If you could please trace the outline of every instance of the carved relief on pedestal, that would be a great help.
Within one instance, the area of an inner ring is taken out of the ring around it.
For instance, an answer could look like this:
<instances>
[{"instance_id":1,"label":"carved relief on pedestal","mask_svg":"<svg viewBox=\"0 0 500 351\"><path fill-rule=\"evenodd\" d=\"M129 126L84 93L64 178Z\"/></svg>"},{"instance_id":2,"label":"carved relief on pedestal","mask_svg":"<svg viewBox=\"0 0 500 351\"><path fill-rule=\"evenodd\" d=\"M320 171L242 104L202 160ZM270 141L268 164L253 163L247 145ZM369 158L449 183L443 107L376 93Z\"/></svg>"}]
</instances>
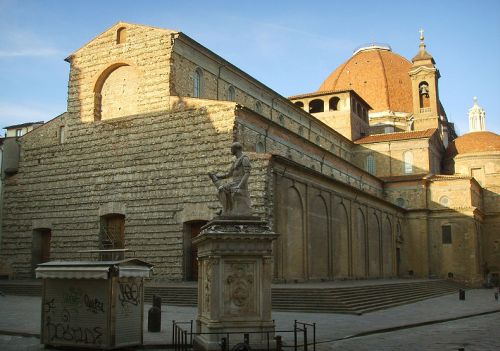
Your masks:
<instances>
[{"instance_id":1,"label":"carved relief on pedestal","mask_svg":"<svg viewBox=\"0 0 500 351\"><path fill-rule=\"evenodd\" d=\"M236 315L246 315L255 313L255 271L254 273L255 263L245 263L231 263L226 265L225 292L224 307L225 314Z\"/></svg>"},{"instance_id":2,"label":"carved relief on pedestal","mask_svg":"<svg viewBox=\"0 0 500 351\"><path fill-rule=\"evenodd\" d=\"M218 264L219 260L214 258L210 258L203 261L203 296L202 313L207 314L210 310L210 299L212 287L212 282L213 270L214 266Z\"/></svg>"}]
</instances>

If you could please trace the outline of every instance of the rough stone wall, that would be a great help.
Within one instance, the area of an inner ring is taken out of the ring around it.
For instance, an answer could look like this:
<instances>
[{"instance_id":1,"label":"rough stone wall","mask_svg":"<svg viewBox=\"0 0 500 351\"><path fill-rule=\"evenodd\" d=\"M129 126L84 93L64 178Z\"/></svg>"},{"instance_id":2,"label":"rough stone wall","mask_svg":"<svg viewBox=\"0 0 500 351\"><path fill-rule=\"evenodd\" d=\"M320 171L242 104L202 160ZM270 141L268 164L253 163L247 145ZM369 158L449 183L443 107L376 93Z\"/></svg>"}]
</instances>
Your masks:
<instances>
[{"instance_id":1,"label":"rough stone wall","mask_svg":"<svg viewBox=\"0 0 500 351\"><path fill-rule=\"evenodd\" d=\"M395 252L397 226L404 227L403 222L404 211L388 204L384 201L332 179L280 158L273 163L273 172L275 192L274 201L274 229L280 236L274 245L275 261L275 279L282 281L292 281L393 277L397 275L397 268ZM359 213L366 219L360 222Z\"/></svg>"},{"instance_id":2,"label":"rough stone wall","mask_svg":"<svg viewBox=\"0 0 500 351\"><path fill-rule=\"evenodd\" d=\"M453 278L471 285L477 285L482 281L483 269L481 259L480 239L477 230L476 220L470 216L465 216L460 213L456 213L450 212L444 213L433 213L429 221L429 228L431 252L429 263L431 276L442 278L447 278L451 274ZM451 226L451 243L444 243L442 237L442 225L447 225Z\"/></svg>"},{"instance_id":3,"label":"rough stone wall","mask_svg":"<svg viewBox=\"0 0 500 351\"><path fill-rule=\"evenodd\" d=\"M361 170L337 155L333 152L324 150L321 143L321 138L319 142L313 143L306 138L289 133L286 127L278 123L274 123L251 111L244 109L237 111L238 117L237 132L239 140L245 145L247 149L256 151L261 148L260 152L263 152L284 157L323 174L328 177L332 177L339 181L376 196L382 197L383 182Z\"/></svg>"},{"instance_id":4,"label":"rough stone wall","mask_svg":"<svg viewBox=\"0 0 500 351\"><path fill-rule=\"evenodd\" d=\"M136 72L139 81L137 87L137 114L148 113L155 110L159 111L165 108L167 99L170 94L169 87L171 48L171 36L176 32L143 26L118 23L97 37L70 56L71 67L69 80L68 103L68 112L75 114L84 122L91 122L95 119L96 93L101 93L99 87L114 70L124 65L129 66ZM127 34L126 41L120 44L116 42L117 29L126 27Z\"/></svg>"},{"instance_id":5,"label":"rough stone wall","mask_svg":"<svg viewBox=\"0 0 500 351\"><path fill-rule=\"evenodd\" d=\"M194 86L194 73L198 67L203 71L202 98L218 100L228 100L228 87L233 86L235 92L235 102L251 110L276 123L280 124L293 133L298 134L314 143L318 143L324 148L336 153L342 158L349 161L351 159L352 145L346 138L300 108L295 106L286 99L197 43L184 36L178 36L174 41L174 52L172 56L172 84L171 88L172 94L183 96L193 96ZM260 111L257 110L257 103L260 107Z\"/></svg>"},{"instance_id":6,"label":"rough stone wall","mask_svg":"<svg viewBox=\"0 0 500 351\"><path fill-rule=\"evenodd\" d=\"M405 175L404 164L404 153L410 150L413 154L413 170L411 174L426 174L430 171L429 164L429 139L425 138L421 139L401 140L358 145L354 154L353 162L362 169L366 169L366 158L370 153L375 157L376 173L376 177L385 177Z\"/></svg>"},{"instance_id":7,"label":"rough stone wall","mask_svg":"<svg viewBox=\"0 0 500 351\"><path fill-rule=\"evenodd\" d=\"M471 153L463 155L459 155L455 157L455 173L470 176L474 176L484 189L483 190L483 194L484 208L486 213L492 215L500 215L500 153L485 152L483 153Z\"/></svg>"},{"instance_id":8,"label":"rough stone wall","mask_svg":"<svg viewBox=\"0 0 500 351\"><path fill-rule=\"evenodd\" d=\"M19 277L29 277L31 267L31 245L33 229L48 228L52 229L51 259L78 259L78 250L99 248L99 230L100 216L120 210L125 217L125 246L141 258L155 265L155 276L165 278L182 280L182 240L183 223L176 217L191 203L203 203L214 212L218 205L213 186L206 175L210 169L227 169L233 159L227 147L233 142L234 104L194 99L183 99L172 105L171 110L98 122L74 124L65 142L61 145L56 135L63 120L56 120L36 130L23 138L23 153L19 173L8 181L5 193L4 233L2 255L11 261ZM263 192L256 191L260 185L264 187L264 167L254 166L254 184L252 188L257 206L263 206ZM257 213L265 212L261 208Z\"/></svg>"}]
</instances>

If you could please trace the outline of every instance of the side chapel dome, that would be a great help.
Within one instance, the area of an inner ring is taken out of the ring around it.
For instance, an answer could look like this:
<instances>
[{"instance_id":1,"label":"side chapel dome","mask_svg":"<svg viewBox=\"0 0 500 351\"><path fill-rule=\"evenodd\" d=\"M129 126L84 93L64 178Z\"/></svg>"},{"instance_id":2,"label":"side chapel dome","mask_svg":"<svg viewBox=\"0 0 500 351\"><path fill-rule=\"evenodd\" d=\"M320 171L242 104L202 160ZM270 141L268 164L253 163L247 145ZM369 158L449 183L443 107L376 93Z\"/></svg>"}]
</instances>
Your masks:
<instances>
[{"instance_id":1,"label":"side chapel dome","mask_svg":"<svg viewBox=\"0 0 500 351\"><path fill-rule=\"evenodd\" d=\"M446 158L451 158L457 155L478 152L491 152L500 151L500 136L494 132L486 131L481 131L477 132L471 132L457 138L449 144L446 153Z\"/></svg>"},{"instance_id":2,"label":"side chapel dome","mask_svg":"<svg viewBox=\"0 0 500 351\"><path fill-rule=\"evenodd\" d=\"M410 113L413 111L412 90L412 86L408 71L412 68L412 63L405 58L393 52L389 45L372 45L363 47L354 52L353 56L343 64L336 69L320 86L319 91L344 90L353 90L369 103L373 108L371 112L376 112L389 111Z\"/></svg>"}]
</instances>

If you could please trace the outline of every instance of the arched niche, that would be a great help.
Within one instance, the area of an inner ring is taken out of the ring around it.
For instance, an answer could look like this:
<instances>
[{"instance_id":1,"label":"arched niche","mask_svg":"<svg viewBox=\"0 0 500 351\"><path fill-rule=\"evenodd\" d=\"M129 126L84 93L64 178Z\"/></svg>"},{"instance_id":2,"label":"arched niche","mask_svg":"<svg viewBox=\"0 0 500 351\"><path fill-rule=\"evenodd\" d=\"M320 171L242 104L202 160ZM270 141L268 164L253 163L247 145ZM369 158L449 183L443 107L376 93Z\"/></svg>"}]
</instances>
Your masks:
<instances>
[{"instance_id":1,"label":"arched niche","mask_svg":"<svg viewBox=\"0 0 500 351\"><path fill-rule=\"evenodd\" d=\"M349 276L349 220L347 210L341 202L337 207L334 216L333 237L333 253L332 257L333 263L333 272L334 278L345 278Z\"/></svg>"},{"instance_id":2,"label":"arched niche","mask_svg":"<svg viewBox=\"0 0 500 351\"><path fill-rule=\"evenodd\" d=\"M386 217L384 224L383 232L382 237L382 257L383 261L382 265L384 277L390 277L394 275L393 268L393 233L392 224L389 217Z\"/></svg>"},{"instance_id":3,"label":"arched niche","mask_svg":"<svg viewBox=\"0 0 500 351\"><path fill-rule=\"evenodd\" d=\"M328 212L326 203L323 197L318 194L311 199L309 206L309 225L308 246L309 268L309 279L328 279L329 271L329 243L328 234L329 230L328 225Z\"/></svg>"},{"instance_id":4,"label":"arched niche","mask_svg":"<svg viewBox=\"0 0 500 351\"><path fill-rule=\"evenodd\" d=\"M355 277L361 278L366 276L366 223L365 216L361 208L358 208L356 212L355 225L352 248L353 254L353 272Z\"/></svg>"},{"instance_id":5,"label":"arched niche","mask_svg":"<svg viewBox=\"0 0 500 351\"><path fill-rule=\"evenodd\" d=\"M380 276L380 222L378 217L375 212L371 212L369 216L368 237L368 246L369 268L369 276L373 278Z\"/></svg>"},{"instance_id":6,"label":"arched niche","mask_svg":"<svg viewBox=\"0 0 500 351\"><path fill-rule=\"evenodd\" d=\"M94 89L94 120L107 120L137 114L138 110L138 92L140 80L140 75L136 68L126 63L116 63L105 69L100 75L96 82Z\"/></svg>"},{"instance_id":7,"label":"arched niche","mask_svg":"<svg viewBox=\"0 0 500 351\"><path fill-rule=\"evenodd\" d=\"M298 190L294 186L287 188L283 205L284 206L283 231L284 235L286 235L285 262L286 279L291 280L304 280L304 227L303 212L304 214L302 199Z\"/></svg>"}]
</instances>

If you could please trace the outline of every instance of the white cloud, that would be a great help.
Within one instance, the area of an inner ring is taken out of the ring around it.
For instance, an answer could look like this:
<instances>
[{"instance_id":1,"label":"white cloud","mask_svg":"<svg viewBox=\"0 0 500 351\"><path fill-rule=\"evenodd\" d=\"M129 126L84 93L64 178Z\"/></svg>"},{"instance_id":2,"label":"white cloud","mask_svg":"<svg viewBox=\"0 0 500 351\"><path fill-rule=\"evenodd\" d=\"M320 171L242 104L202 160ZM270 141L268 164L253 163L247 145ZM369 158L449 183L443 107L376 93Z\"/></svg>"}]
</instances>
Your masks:
<instances>
[{"instance_id":1,"label":"white cloud","mask_svg":"<svg viewBox=\"0 0 500 351\"><path fill-rule=\"evenodd\" d=\"M3 27L0 30L2 34L0 37L0 58L17 57L46 57L59 56L63 55L62 51L58 49L36 34L30 31Z\"/></svg>"}]
</instances>

